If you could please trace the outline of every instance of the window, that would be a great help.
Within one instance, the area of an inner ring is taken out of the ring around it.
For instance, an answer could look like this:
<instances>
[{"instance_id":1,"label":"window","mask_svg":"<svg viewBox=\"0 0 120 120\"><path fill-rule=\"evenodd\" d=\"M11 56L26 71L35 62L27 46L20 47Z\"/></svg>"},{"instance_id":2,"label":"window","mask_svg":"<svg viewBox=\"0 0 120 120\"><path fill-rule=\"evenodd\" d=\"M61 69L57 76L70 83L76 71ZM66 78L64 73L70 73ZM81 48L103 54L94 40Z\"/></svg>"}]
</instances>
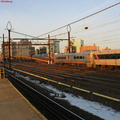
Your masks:
<instances>
[{"instance_id":1,"label":"window","mask_svg":"<svg viewBox=\"0 0 120 120\"><path fill-rule=\"evenodd\" d=\"M120 59L120 54L104 54L102 55L94 55L99 57L97 58L99 59Z\"/></svg>"},{"instance_id":2,"label":"window","mask_svg":"<svg viewBox=\"0 0 120 120\"><path fill-rule=\"evenodd\" d=\"M84 57L80 56L80 60L81 59Z\"/></svg>"},{"instance_id":3,"label":"window","mask_svg":"<svg viewBox=\"0 0 120 120\"><path fill-rule=\"evenodd\" d=\"M74 60L75 59L78 57L74 56Z\"/></svg>"},{"instance_id":4,"label":"window","mask_svg":"<svg viewBox=\"0 0 120 120\"><path fill-rule=\"evenodd\" d=\"M74 59L84 59L84 56L74 56Z\"/></svg>"},{"instance_id":5,"label":"window","mask_svg":"<svg viewBox=\"0 0 120 120\"><path fill-rule=\"evenodd\" d=\"M57 57L57 59L66 59L66 57Z\"/></svg>"}]
</instances>

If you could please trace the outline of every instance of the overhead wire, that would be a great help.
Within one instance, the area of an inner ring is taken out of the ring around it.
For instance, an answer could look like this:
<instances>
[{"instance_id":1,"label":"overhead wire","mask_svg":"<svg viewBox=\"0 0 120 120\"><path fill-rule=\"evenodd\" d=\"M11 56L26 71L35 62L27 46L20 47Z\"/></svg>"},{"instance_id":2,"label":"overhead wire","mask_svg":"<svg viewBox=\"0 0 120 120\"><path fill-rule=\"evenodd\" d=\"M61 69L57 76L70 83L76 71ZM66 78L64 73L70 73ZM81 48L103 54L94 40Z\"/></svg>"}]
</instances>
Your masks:
<instances>
[{"instance_id":1,"label":"overhead wire","mask_svg":"<svg viewBox=\"0 0 120 120\"><path fill-rule=\"evenodd\" d=\"M26 36L31 37L35 37L27 34L26 34L18 32L11 30L11 32L15 33Z\"/></svg>"},{"instance_id":2,"label":"overhead wire","mask_svg":"<svg viewBox=\"0 0 120 120\"><path fill-rule=\"evenodd\" d=\"M23 35L30 37L33 37L31 38L30 39L30 40L34 40L34 38L38 38L47 34L57 31L66 27L69 25L72 25L85 19L95 15L109 9L114 7L115 6L119 5L120 3L120 2L119 2L115 4L101 10L87 16L75 21L61 27L53 30L49 32L42 34L36 37L34 36L29 35L22 33L17 32L15 31L11 31L11 32ZM115 14L108 16L101 20L96 20L96 25L97 23L102 24L96 27L90 28L93 30L99 27L105 26L106 25L112 23L112 22L106 23L103 22L107 21L108 22L108 20L109 20L113 17L114 17ZM68 33L66 32L58 34L55 35L55 34L51 36L51 38L54 37L65 35ZM90 35L93 36L91 35L95 36L95 34L98 35L98 34L102 34L102 32L98 33L91 34L89 35L90 34L84 35L86 36L82 38L86 38L90 36ZM80 31L76 31L75 33L75 29L72 29L72 33L71 34L79 33ZM95 25L95 21L93 21L86 24L90 25L94 23ZM83 27L84 26L82 25L78 27L82 27L81 26ZM107 33L110 31L105 32ZM113 31L112 29L111 32ZM79 30L79 28L77 29ZM99 40L99 37L98 38Z\"/></svg>"},{"instance_id":3,"label":"overhead wire","mask_svg":"<svg viewBox=\"0 0 120 120\"><path fill-rule=\"evenodd\" d=\"M61 27L53 30L49 32L42 34L36 37L34 36L28 35L26 34L13 31L10 31L16 33L27 36L32 37L30 40L35 39L33 38L38 38L45 35L56 31L66 27L69 25L71 25L78 22L90 17L102 12L111 8L120 4L120 2L119 2L115 4L101 10L87 16L75 21ZM60 35L61 35L63 34L59 34L56 36ZM57 35L53 35L55 36ZM66 31L66 33L67 33L67 32Z\"/></svg>"},{"instance_id":4,"label":"overhead wire","mask_svg":"<svg viewBox=\"0 0 120 120\"><path fill-rule=\"evenodd\" d=\"M103 18L89 22L86 23L76 27L75 29L74 27L74 30L72 28L72 31L75 31L76 30L77 31L81 29L79 28L81 28L87 24L90 25L94 24L92 25L98 25L100 23L104 23L106 21L111 20L114 16L114 18L118 16L115 16L120 14L118 13L114 14L113 14L106 17L105 16L103 20Z\"/></svg>"},{"instance_id":5,"label":"overhead wire","mask_svg":"<svg viewBox=\"0 0 120 120\"><path fill-rule=\"evenodd\" d=\"M117 14L113 14L109 16L105 17L104 16L104 20L103 18L89 22L90 23L87 22L86 24L96 24L107 21L110 19L110 21L113 17L116 18L113 16L120 14L120 13L115 13ZM84 24L83 24L78 27L81 28L82 28L82 26L86 25Z\"/></svg>"},{"instance_id":6,"label":"overhead wire","mask_svg":"<svg viewBox=\"0 0 120 120\"><path fill-rule=\"evenodd\" d=\"M49 37L54 37L61 36L69 33L65 32L64 33L58 34L56 34Z\"/></svg>"},{"instance_id":7,"label":"overhead wire","mask_svg":"<svg viewBox=\"0 0 120 120\"><path fill-rule=\"evenodd\" d=\"M111 25L114 24L115 25L115 23L120 22L120 20L117 20L115 19L115 21L111 21L111 20L114 20L112 19L113 17L115 18L117 14L118 15L118 13L115 14L113 15L108 16L104 19L103 20L96 20L96 21L89 22L88 24L90 24L91 25L91 29L90 30L93 30L97 28L97 31L89 31L90 32L90 35L89 35L89 33L87 34L83 32L81 29L77 28L77 30L76 29L72 31L72 33L71 34L79 34L80 35L81 32L82 32L82 36L84 36L84 34L85 34L85 37L84 38L90 37L89 36L96 36L97 35L98 36L98 34L101 34L101 32L98 33L96 33L98 31L98 28L100 28L100 27L106 27L107 25L109 25L109 24ZM95 24L95 25L97 25L97 26L94 27L93 25ZM94 34L91 34L92 32L94 32ZM84 25L81 25L80 28ZM114 30L112 30L112 33ZM102 36L104 33L102 33ZM95 22L97 22L95 23ZM102 23L100 24L100 23ZM100 25L98 26L98 25ZM80 32L80 31L82 31ZM109 20L109 21L108 20ZM106 22L107 21L107 22ZM106 23L105 23L106 22ZM99 24L98 23L99 23ZM92 24L93 24L93 25ZM106 33L106 32L105 32Z\"/></svg>"},{"instance_id":8,"label":"overhead wire","mask_svg":"<svg viewBox=\"0 0 120 120\"><path fill-rule=\"evenodd\" d=\"M120 38L111 38L113 39L108 39L110 40L106 39L99 41L96 42L98 43L104 43L105 45L105 42L111 42L109 41L117 42L112 40L118 40ZM86 42L89 43L95 43L93 42ZM118 42L120 42L119 40Z\"/></svg>"},{"instance_id":9,"label":"overhead wire","mask_svg":"<svg viewBox=\"0 0 120 120\"><path fill-rule=\"evenodd\" d=\"M102 12L109 9L114 7L120 4L120 2L117 3L112 5L108 7L98 11L94 13L80 19L70 23L59 28L53 30L49 32L42 34L36 37L40 37L53 32L59 30L68 26L69 25L71 25L83 20L90 17Z\"/></svg>"},{"instance_id":10,"label":"overhead wire","mask_svg":"<svg viewBox=\"0 0 120 120\"><path fill-rule=\"evenodd\" d=\"M101 25L91 28L91 30L96 29L97 27L97 29L104 26L105 28L105 25L113 24L119 22L120 22L120 20L115 20L117 21L108 22L110 23L105 23ZM81 32L77 30L77 31L78 32L74 31L72 33L76 34L74 33ZM96 33L95 32L95 34L96 34Z\"/></svg>"}]
</instances>

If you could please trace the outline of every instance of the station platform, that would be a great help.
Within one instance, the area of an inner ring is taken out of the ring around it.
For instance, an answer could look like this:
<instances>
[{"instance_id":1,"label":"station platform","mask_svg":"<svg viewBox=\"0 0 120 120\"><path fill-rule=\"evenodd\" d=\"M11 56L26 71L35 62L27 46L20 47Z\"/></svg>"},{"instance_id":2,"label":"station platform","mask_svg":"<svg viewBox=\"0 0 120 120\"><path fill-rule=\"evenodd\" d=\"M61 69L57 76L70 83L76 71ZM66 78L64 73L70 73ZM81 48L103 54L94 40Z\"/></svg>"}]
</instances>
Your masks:
<instances>
[{"instance_id":1,"label":"station platform","mask_svg":"<svg viewBox=\"0 0 120 120\"><path fill-rule=\"evenodd\" d=\"M15 87L10 83L8 79L4 78L0 78L0 120L47 120L40 112L36 110L37 109L33 107L21 94L22 93L19 93Z\"/></svg>"}]
</instances>

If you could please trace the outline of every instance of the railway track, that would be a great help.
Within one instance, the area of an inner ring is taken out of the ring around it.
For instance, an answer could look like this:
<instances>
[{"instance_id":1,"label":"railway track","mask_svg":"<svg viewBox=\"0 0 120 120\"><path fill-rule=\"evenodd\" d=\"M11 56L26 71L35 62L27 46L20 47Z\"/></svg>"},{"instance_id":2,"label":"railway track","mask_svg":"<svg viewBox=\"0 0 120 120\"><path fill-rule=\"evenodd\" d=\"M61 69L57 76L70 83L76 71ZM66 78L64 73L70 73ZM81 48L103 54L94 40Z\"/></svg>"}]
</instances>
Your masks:
<instances>
[{"instance_id":1,"label":"railway track","mask_svg":"<svg viewBox=\"0 0 120 120\"><path fill-rule=\"evenodd\" d=\"M75 93L76 95L80 95L83 96L88 99L98 101L104 104L114 108L120 110L118 106L118 105L120 101L120 83L119 78L118 72L112 72L106 71L106 73L99 70L95 70L84 68L73 67L73 70L72 67L68 68L68 66L62 67L61 65L58 69L58 66L53 65L39 64L32 63L28 64L19 63L12 65L12 68L21 70L26 71L33 74L32 77L36 76L37 75L39 79L39 75L40 76L44 78L42 81L48 82L46 81L53 81L49 84L53 83L56 88L56 83L58 87L64 91ZM112 73L112 77L110 77L108 73ZM104 77L102 77L102 73ZM85 94L83 93L84 91L85 93ZM116 76L117 74L118 76Z\"/></svg>"},{"instance_id":2,"label":"railway track","mask_svg":"<svg viewBox=\"0 0 120 120\"><path fill-rule=\"evenodd\" d=\"M70 83L69 84L69 85L79 87L93 92L97 92L102 94L104 90L104 95L109 95L110 97L114 97L120 99L120 77L118 77L115 75L112 76L110 80L109 75L106 75L106 77L104 77L105 75L103 74L103 77L101 73L97 73L96 71L95 76L89 75L88 76L88 70L86 70L87 72L82 72L78 74L71 70L71 73L70 70L68 72L68 67L66 70L63 66L63 68L56 68L56 66L45 66L40 65L40 66L33 64L35 66L30 65L22 65L22 68L21 66L15 66L15 68L16 68L27 71L34 73L38 75L44 76L48 78L51 78L59 82L64 82L66 84ZM97 77L96 73L97 74L99 75ZM24 69L23 67L24 66ZM93 73L93 70L92 71Z\"/></svg>"},{"instance_id":3,"label":"railway track","mask_svg":"<svg viewBox=\"0 0 120 120\"><path fill-rule=\"evenodd\" d=\"M85 119L81 117L69 110L52 100L41 93L33 88L27 84L23 82L19 79L8 73L7 73L10 79L9 79L26 98L31 101L34 106L43 114L50 120L54 120L52 119L57 120L85 120ZM42 110L39 109L43 108L42 109Z\"/></svg>"}]
</instances>

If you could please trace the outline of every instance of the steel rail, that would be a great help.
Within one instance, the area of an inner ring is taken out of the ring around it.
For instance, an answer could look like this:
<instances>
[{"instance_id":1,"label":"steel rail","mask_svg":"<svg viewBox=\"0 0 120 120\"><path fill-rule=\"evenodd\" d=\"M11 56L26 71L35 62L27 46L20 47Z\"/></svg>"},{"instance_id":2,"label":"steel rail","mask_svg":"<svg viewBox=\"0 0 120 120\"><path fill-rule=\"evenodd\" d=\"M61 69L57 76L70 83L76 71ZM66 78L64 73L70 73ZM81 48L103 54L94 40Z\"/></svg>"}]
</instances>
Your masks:
<instances>
[{"instance_id":1,"label":"steel rail","mask_svg":"<svg viewBox=\"0 0 120 120\"><path fill-rule=\"evenodd\" d=\"M87 93L91 94L104 98L108 99L113 101L120 102L120 99L119 99L105 95L95 92L94 92L84 89L74 86L72 86L68 84L61 82L56 81L49 78L44 77L39 75L34 75L36 74L30 73L22 70L14 69L16 68L12 69L23 73L28 74L35 77L48 81L61 85L71 88L81 91Z\"/></svg>"},{"instance_id":2,"label":"steel rail","mask_svg":"<svg viewBox=\"0 0 120 120\"><path fill-rule=\"evenodd\" d=\"M56 73L55 71L55 75L53 72L47 71L42 69L42 72L39 68L39 71L42 77L43 75L43 77L46 76L46 78L52 77L53 81L52 79L52 83L54 81L56 83L58 83L62 85L74 88L73 85L69 84L70 85L65 84L65 82L61 84L61 80L67 79L68 80L73 80L78 81L80 84L84 84L85 83L87 85L91 86L91 87L93 86L97 88L100 87L98 88L106 89L107 87L107 90L114 91L116 93L117 91L117 94L120 90L119 89L120 85L118 83L120 82L115 83L117 84L113 84L109 83L111 82L111 80L106 78L107 79L103 78L105 79L102 78L102 79L98 77L88 76L87 75L83 76L83 75L76 76L74 75L73 77L73 74L64 74ZM84 90L80 88L77 89L81 89L83 91L87 91L88 93L92 93L89 91L84 89ZM57 81L53 79L53 78L57 78ZM101 80L104 80L102 83ZM60 77L60 81L58 80ZM84 81L84 83L83 83L83 79ZM77 87L76 85L75 88ZM47 78L46 80L48 80ZM50 79L49 81L51 81ZM106 82L107 80L107 84Z\"/></svg>"},{"instance_id":3,"label":"steel rail","mask_svg":"<svg viewBox=\"0 0 120 120\"><path fill-rule=\"evenodd\" d=\"M8 73L7 74L13 78L11 79L16 79L18 84L18 81L21 85L19 86L23 87L22 90L24 87L25 92L29 92L29 95L33 97L33 100L36 100L34 101L39 103L37 104L41 104L41 101L45 108L48 109L50 113L54 115L55 117L56 115L57 120L74 120L72 119L77 120L85 120L85 119L79 116L66 108L57 103L44 95L30 86L14 76ZM47 104L48 103L50 104ZM51 105L53 106L50 106Z\"/></svg>"}]
</instances>

